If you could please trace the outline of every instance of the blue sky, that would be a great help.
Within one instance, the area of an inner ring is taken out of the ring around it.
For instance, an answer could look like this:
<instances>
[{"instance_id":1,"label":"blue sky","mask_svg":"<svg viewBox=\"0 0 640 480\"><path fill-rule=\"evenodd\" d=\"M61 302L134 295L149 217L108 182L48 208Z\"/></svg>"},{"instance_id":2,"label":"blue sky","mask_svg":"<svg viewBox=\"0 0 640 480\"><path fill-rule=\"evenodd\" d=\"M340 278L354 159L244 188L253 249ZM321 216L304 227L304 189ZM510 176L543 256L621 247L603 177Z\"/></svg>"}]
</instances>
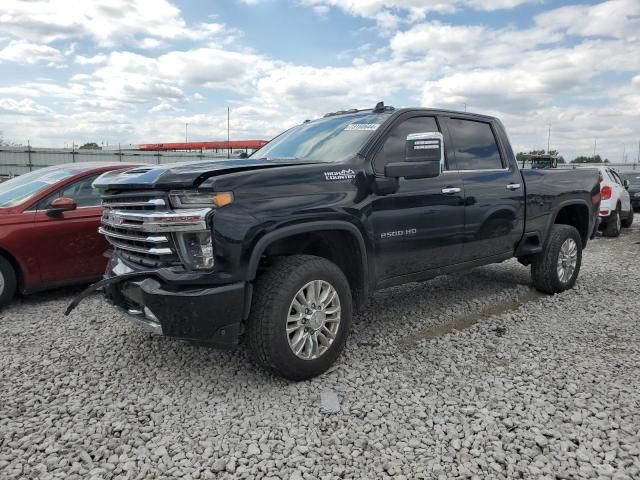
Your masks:
<instances>
[{"instance_id":1,"label":"blue sky","mask_svg":"<svg viewBox=\"0 0 640 480\"><path fill-rule=\"evenodd\" d=\"M640 127L640 1L630 0L568 2L535 0L257 0L185 1L153 0L94 0L88 3L69 0L4 0L0 26L0 130L6 140L40 146L59 146L90 141L109 144L184 140L185 123L189 123L189 140L226 138L226 106L232 110L231 130L234 138L269 138L295 123L340 109L373 106L379 99L396 106L428 106L464 109L497 115L503 120L517 151L543 147L551 126L551 146L569 158L592 152L594 138L598 137L598 153L615 161L637 160Z\"/></svg>"}]
</instances>

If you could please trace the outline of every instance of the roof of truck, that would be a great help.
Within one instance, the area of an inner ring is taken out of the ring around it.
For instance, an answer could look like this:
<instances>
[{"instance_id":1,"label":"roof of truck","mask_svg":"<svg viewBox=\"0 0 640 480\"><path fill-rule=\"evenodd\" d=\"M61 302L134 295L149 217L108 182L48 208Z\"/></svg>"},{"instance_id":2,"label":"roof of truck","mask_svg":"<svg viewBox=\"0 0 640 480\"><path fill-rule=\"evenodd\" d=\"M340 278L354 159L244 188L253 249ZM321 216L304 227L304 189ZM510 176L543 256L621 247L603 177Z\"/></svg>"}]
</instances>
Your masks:
<instances>
[{"instance_id":1,"label":"roof of truck","mask_svg":"<svg viewBox=\"0 0 640 480\"><path fill-rule=\"evenodd\" d=\"M436 108L428 107L408 107L396 108L392 106L385 106L381 101L375 108L361 109L354 109L342 110L325 114L322 118L359 113L387 113L399 115L400 114L410 112L423 112L433 114L473 117L489 121L498 120L496 117L488 115L465 111L460 111Z\"/></svg>"}]
</instances>

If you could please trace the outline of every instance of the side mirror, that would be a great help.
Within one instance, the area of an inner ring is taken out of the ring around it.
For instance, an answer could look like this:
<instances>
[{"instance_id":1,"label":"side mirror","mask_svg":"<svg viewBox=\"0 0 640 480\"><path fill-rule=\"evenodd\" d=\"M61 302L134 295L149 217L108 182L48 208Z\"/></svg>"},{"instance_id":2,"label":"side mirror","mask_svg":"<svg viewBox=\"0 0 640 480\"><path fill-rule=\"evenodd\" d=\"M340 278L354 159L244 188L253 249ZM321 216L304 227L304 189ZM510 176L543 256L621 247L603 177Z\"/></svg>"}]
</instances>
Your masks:
<instances>
[{"instance_id":1,"label":"side mirror","mask_svg":"<svg viewBox=\"0 0 640 480\"><path fill-rule=\"evenodd\" d=\"M247 152L241 152L238 157L238 158L243 159L244 159L248 158L249 154L248 156Z\"/></svg>"},{"instance_id":2,"label":"side mirror","mask_svg":"<svg viewBox=\"0 0 640 480\"><path fill-rule=\"evenodd\" d=\"M444 141L441 132L423 132L408 135L406 140L405 157L404 161L388 163L385 167L385 176L398 178L403 177L408 179L427 178L437 177L441 173L444 162Z\"/></svg>"},{"instance_id":3,"label":"side mirror","mask_svg":"<svg viewBox=\"0 0 640 480\"><path fill-rule=\"evenodd\" d=\"M628 179L624 179L623 182L623 184L624 188L628 190L630 185L630 181Z\"/></svg>"},{"instance_id":4,"label":"side mirror","mask_svg":"<svg viewBox=\"0 0 640 480\"><path fill-rule=\"evenodd\" d=\"M47 216L52 217L59 217L63 212L68 211L75 210L77 207L76 201L73 199L65 197L61 197L56 199L51 202L50 207L46 212Z\"/></svg>"}]
</instances>

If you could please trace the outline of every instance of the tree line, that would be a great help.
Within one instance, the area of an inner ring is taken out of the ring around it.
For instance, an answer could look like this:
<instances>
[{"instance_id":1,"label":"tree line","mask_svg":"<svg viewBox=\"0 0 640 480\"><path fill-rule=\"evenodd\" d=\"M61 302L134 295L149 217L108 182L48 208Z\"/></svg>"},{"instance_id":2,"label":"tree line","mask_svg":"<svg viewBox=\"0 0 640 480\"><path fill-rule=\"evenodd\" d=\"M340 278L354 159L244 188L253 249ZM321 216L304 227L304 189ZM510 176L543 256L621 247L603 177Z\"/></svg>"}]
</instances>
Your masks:
<instances>
[{"instance_id":1,"label":"tree line","mask_svg":"<svg viewBox=\"0 0 640 480\"><path fill-rule=\"evenodd\" d=\"M557 162L559 163L566 164L567 162L563 156L556 150L547 151L542 149L540 150L532 150L528 152L518 152L516 156L517 161L520 163L527 160L529 156L545 155L549 155L557 157ZM574 164L597 163L609 163L609 159L605 158L604 159L598 154L591 156L579 156L570 161L569 163Z\"/></svg>"}]
</instances>

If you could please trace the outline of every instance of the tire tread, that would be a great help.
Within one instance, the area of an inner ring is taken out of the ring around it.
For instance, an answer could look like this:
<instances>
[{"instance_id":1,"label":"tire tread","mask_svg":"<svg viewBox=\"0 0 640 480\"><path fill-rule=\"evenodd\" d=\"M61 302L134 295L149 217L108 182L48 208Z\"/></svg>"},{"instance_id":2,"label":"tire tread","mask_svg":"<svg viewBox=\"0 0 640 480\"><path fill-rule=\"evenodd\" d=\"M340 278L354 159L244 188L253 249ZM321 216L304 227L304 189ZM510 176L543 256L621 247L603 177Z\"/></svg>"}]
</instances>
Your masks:
<instances>
[{"instance_id":1,"label":"tire tread","mask_svg":"<svg viewBox=\"0 0 640 480\"><path fill-rule=\"evenodd\" d=\"M13 297L16 291L17 287L17 278L16 273L11 263L7 259L0 255L0 273L3 275L5 284L3 292L0 295L0 308L6 304L10 302Z\"/></svg>"},{"instance_id":2,"label":"tire tread","mask_svg":"<svg viewBox=\"0 0 640 480\"><path fill-rule=\"evenodd\" d=\"M572 288L578 276L581 264L582 251L582 244L579 233L575 227L569 225L559 224L554 224L551 228L547 242L543 251L534 258L531 263L531 272L532 282L535 288L541 292L553 294ZM561 284L558 278L557 271L557 255L563 242L569 237L573 238L578 246L578 261L573 278L568 284Z\"/></svg>"},{"instance_id":3,"label":"tire tread","mask_svg":"<svg viewBox=\"0 0 640 480\"><path fill-rule=\"evenodd\" d=\"M323 258L309 255L295 255L291 256L274 257L273 263L256 280L252 302L251 312L247 324L247 341L251 352L257 362L264 368L274 373L293 380L303 380L311 376L292 368L288 368L278 361L278 356L273 352L273 347L276 343L277 336L281 334L281 326L276 318L278 314L275 310L278 306L278 299L281 295L285 285L291 282L292 275L298 276L323 270L332 272L333 275L337 275L347 288L349 295L348 299L340 298L343 304L343 311L350 317L351 311L351 301L348 283L344 274L335 264ZM334 343L340 352L346 340L346 334ZM343 318L341 328L348 328L351 318ZM323 360L325 356L313 361Z\"/></svg>"}]
</instances>

